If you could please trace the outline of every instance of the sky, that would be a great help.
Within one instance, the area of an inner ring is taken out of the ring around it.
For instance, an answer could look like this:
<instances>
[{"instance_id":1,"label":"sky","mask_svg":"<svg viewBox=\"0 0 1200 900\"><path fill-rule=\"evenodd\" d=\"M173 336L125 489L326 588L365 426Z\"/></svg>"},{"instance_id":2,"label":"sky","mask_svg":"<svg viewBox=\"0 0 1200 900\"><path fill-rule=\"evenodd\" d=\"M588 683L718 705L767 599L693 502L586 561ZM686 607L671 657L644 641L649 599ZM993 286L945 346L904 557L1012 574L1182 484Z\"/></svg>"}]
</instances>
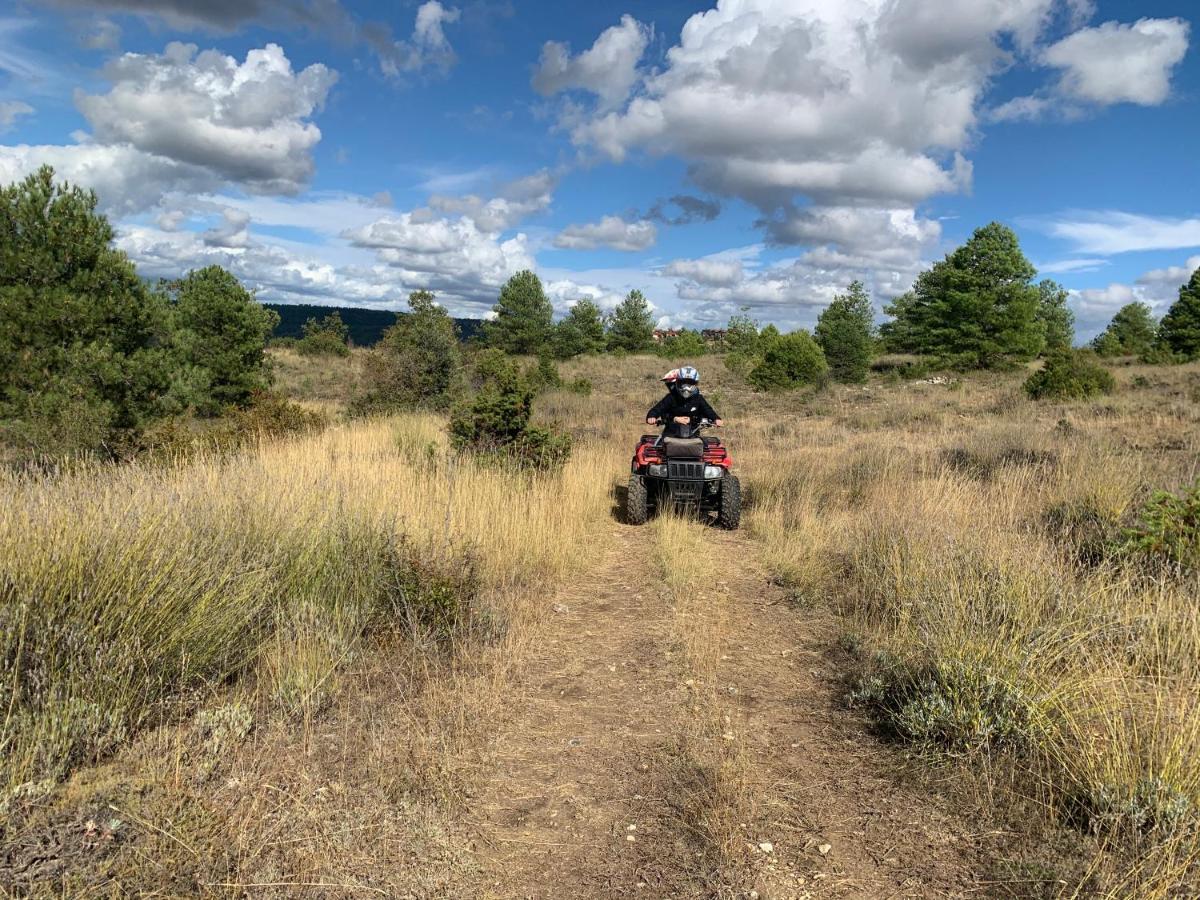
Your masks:
<instances>
[{"instance_id":1,"label":"sky","mask_svg":"<svg viewBox=\"0 0 1200 900\"><path fill-rule=\"evenodd\" d=\"M627 4L513 0L0 0L0 183L10 183L49 163L62 178L95 190L120 244L147 278L172 277L213 262L231 269L265 301L403 309L409 291L428 288L457 316L482 317L511 273L528 268L539 273L559 315L584 296L609 309L633 287L644 291L663 326L718 327L739 311L784 328L811 327L822 308L854 279L866 283L878 308L910 287L915 276L993 219L1010 225L1039 273L1068 287L1080 337L1094 335L1123 304L1140 299L1162 314L1200 259L1200 54L1195 51L1196 0L648 0Z\"/></svg>"}]
</instances>

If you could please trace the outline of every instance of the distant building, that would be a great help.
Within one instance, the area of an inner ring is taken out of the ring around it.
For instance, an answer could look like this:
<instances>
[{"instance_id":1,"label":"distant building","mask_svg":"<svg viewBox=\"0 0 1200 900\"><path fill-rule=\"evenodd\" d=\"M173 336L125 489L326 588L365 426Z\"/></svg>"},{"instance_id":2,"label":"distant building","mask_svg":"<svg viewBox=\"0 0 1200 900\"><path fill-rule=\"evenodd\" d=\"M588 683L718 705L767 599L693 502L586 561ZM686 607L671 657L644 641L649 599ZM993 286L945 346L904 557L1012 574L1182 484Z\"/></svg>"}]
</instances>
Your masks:
<instances>
[{"instance_id":1,"label":"distant building","mask_svg":"<svg viewBox=\"0 0 1200 900\"><path fill-rule=\"evenodd\" d=\"M656 328L653 332L653 341L660 344L669 338L678 336L684 329L660 329Z\"/></svg>"},{"instance_id":2,"label":"distant building","mask_svg":"<svg viewBox=\"0 0 1200 900\"><path fill-rule=\"evenodd\" d=\"M702 337L707 344L718 344L724 342L727 334L727 329L704 329L701 333Z\"/></svg>"}]
</instances>

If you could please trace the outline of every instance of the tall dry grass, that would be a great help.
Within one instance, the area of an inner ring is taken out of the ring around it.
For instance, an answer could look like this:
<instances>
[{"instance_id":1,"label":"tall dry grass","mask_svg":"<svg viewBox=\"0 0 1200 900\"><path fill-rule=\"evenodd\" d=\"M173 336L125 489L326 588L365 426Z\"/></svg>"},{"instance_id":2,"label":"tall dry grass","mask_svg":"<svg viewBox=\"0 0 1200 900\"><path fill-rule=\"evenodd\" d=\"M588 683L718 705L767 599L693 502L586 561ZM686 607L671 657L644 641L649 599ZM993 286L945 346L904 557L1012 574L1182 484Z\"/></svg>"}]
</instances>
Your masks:
<instances>
[{"instance_id":1,"label":"tall dry grass","mask_svg":"<svg viewBox=\"0 0 1200 900\"><path fill-rule=\"evenodd\" d=\"M1200 838L1200 581L1166 562L1123 552L1120 538L1153 487L1177 488L1192 478L1200 418L1194 405L1163 403L1164 395L1185 393L1196 372L1174 369L1172 381L1098 403L1043 407L1015 400L1010 383L978 379L948 388L922 385L840 390L813 402L825 415L807 422L759 423L739 445L750 501L749 527L777 578L810 600L830 602L844 614L861 658L853 698L871 711L887 733L933 753L960 756L1040 805L1048 820L1093 836L1097 857L1076 883L1088 895L1158 897L1196 888Z\"/></svg>"},{"instance_id":2,"label":"tall dry grass","mask_svg":"<svg viewBox=\"0 0 1200 900\"><path fill-rule=\"evenodd\" d=\"M139 731L202 706L230 677L245 676L262 700L285 715L311 716L336 689L340 673L359 650L363 636L378 627L401 628L418 640L439 641L469 627L494 638L522 617L536 615L535 591L580 561L589 523L607 510L607 483L595 477L595 451L583 447L561 476L535 477L479 465L447 452L440 420L411 416L340 427L303 439L265 443L232 456L194 458L174 464L85 469L53 479L0 475L0 559L4 560L0 593L0 790L7 799L26 797L79 766L112 753Z\"/></svg>"}]
</instances>

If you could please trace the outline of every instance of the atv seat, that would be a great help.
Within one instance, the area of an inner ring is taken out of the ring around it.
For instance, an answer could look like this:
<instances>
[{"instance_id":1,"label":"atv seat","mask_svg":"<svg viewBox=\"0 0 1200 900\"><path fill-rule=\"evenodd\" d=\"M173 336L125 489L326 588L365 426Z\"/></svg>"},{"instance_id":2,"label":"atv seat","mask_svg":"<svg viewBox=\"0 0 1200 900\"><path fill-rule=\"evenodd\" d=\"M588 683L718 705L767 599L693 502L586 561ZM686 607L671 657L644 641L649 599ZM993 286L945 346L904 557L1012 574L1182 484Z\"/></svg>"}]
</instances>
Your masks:
<instances>
[{"instance_id":1,"label":"atv seat","mask_svg":"<svg viewBox=\"0 0 1200 900\"><path fill-rule=\"evenodd\" d=\"M680 459L699 460L703 458L704 448L704 442L699 438L685 438L663 437L663 447L665 455L668 459Z\"/></svg>"}]
</instances>

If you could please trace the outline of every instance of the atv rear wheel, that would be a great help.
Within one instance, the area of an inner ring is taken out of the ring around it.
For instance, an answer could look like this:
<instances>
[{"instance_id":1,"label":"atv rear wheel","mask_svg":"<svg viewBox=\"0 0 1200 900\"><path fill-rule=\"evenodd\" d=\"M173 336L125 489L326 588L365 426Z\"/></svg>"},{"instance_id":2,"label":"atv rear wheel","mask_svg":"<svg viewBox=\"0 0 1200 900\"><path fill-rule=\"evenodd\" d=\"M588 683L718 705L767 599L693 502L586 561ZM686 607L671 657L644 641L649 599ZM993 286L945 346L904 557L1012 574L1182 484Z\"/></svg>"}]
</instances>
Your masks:
<instances>
[{"instance_id":1,"label":"atv rear wheel","mask_svg":"<svg viewBox=\"0 0 1200 900\"><path fill-rule=\"evenodd\" d=\"M647 523L649 512L649 504L647 488L642 477L635 474L630 476L626 497L626 519L629 524L640 525Z\"/></svg>"},{"instance_id":2,"label":"atv rear wheel","mask_svg":"<svg viewBox=\"0 0 1200 900\"><path fill-rule=\"evenodd\" d=\"M717 521L718 525L728 530L735 530L739 527L741 508L740 483L736 475L726 475L722 480L721 491L719 497Z\"/></svg>"}]
</instances>

